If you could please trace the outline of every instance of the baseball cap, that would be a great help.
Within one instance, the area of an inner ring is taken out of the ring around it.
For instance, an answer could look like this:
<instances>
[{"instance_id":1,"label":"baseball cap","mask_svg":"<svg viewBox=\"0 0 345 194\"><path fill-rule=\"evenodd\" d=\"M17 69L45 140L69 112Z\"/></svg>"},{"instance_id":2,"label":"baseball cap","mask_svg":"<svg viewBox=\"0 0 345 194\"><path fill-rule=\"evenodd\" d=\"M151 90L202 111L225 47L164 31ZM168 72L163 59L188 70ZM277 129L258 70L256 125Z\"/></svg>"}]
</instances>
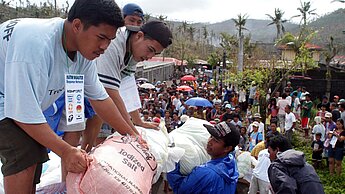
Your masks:
<instances>
[{"instance_id":1,"label":"baseball cap","mask_svg":"<svg viewBox=\"0 0 345 194\"><path fill-rule=\"evenodd\" d=\"M252 126L259 127L259 123L256 121L254 121L253 124L254 125Z\"/></svg>"},{"instance_id":2,"label":"baseball cap","mask_svg":"<svg viewBox=\"0 0 345 194\"><path fill-rule=\"evenodd\" d=\"M153 120L153 122L158 123L160 123L160 118L156 117L154 117Z\"/></svg>"},{"instance_id":3,"label":"baseball cap","mask_svg":"<svg viewBox=\"0 0 345 194\"><path fill-rule=\"evenodd\" d=\"M125 17L128 15L134 15L138 16L142 18L144 17L143 11L140 6L137 5L137 4L131 3L129 3L125 5L122 10L124 18Z\"/></svg>"},{"instance_id":4,"label":"baseball cap","mask_svg":"<svg viewBox=\"0 0 345 194\"><path fill-rule=\"evenodd\" d=\"M140 27L138 26L126 26L127 30L134 32L142 31L144 34L159 42L164 48L167 48L171 43L172 45L172 39L173 39L171 30L169 28L166 23L156 20L151 20Z\"/></svg>"},{"instance_id":5,"label":"baseball cap","mask_svg":"<svg viewBox=\"0 0 345 194\"><path fill-rule=\"evenodd\" d=\"M227 134L231 134L235 136L238 136L238 140L240 135L238 129L237 131L236 126L228 122L223 121L215 125L205 124L203 124L203 125L213 137L217 138L217 139L225 137Z\"/></svg>"},{"instance_id":6,"label":"baseball cap","mask_svg":"<svg viewBox=\"0 0 345 194\"><path fill-rule=\"evenodd\" d=\"M259 113L255 113L254 116L254 118L261 118L260 114Z\"/></svg>"},{"instance_id":7,"label":"baseball cap","mask_svg":"<svg viewBox=\"0 0 345 194\"><path fill-rule=\"evenodd\" d=\"M227 104L226 103L225 108L227 108L231 109L232 108L231 104Z\"/></svg>"},{"instance_id":8,"label":"baseball cap","mask_svg":"<svg viewBox=\"0 0 345 194\"><path fill-rule=\"evenodd\" d=\"M332 118L332 113L328 112L326 113L325 114L325 118Z\"/></svg>"},{"instance_id":9,"label":"baseball cap","mask_svg":"<svg viewBox=\"0 0 345 194\"><path fill-rule=\"evenodd\" d=\"M339 99L339 96L335 95L334 97L335 99Z\"/></svg>"}]
</instances>

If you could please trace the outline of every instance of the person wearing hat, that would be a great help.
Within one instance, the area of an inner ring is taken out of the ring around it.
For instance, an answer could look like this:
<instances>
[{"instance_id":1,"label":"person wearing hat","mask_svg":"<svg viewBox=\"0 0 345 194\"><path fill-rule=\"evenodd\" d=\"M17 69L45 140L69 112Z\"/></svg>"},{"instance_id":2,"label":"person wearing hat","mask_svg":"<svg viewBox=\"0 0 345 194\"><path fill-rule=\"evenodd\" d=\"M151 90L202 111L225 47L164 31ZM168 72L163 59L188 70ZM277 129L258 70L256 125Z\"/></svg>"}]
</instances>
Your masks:
<instances>
[{"instance_id":1,"label":"person wearing hat","mask_svg":"<svg viewBox=\"0 0 345 194\"><path fill-rule=\"evenodd\" d=\"M292 88L291 83L289 80L287 83L287 86L284 88L283 93L285 93L289 95L293 92L293 86Z\"/></svg>"},{"instance_id":2,"label":"person wearing hat","mask_svg":"<svg viewBox=\"0 0 345 194\"><path fill-rule=\"evenodd\" d=\"M119 93L122 99L126 99L125 103L125 107L131 118L133 123L138 126L146 128L158 129L158 124L155 122L144 122L140 117L139 109L143 107L142 106L137 88L134 74L130 75L121 77L121 83L119 88ZM101 127L101 131L97 135L97 131L99 131L99 126L102 121L96 116L94 111L92 115L92 108L90 104L86 98L85 102L86 110L91 110L85 125L85 130L83 131L83 135L81 148L86 150L88 153L93 147L88 145L93 145L93 140L97 137L97 142L102 142L105 138L111 134L110 126L105 126ZM143 11L138 5L131 3L124 5L122 10L124 21L125 26L141 26L143 23ZM126 67L121 73L127 72ZM79 137L74 141L79 143Z\"/></svg>"},{"instance_id":3,"label":"person wearing hat","mask_svg":"<svg viewBox=\"0 0 345 194\"><path fill-rule=\"evenodd\" d=\"M201 165L195 167L189 175L185 176L180 173L180 166L178 163L175 169L167 174L167 178L169 183L172 188L174 193L184 194L191 193L217 193L221 194L226 193L235 194L239 174L237 168L236 161L232 153L237 145L239 144L240 134L237 128L228 122L220 122L219 124L212 126L213 125L204 124L205 127L211 135L208 141L206 151L211 156L211 160Z\"/></svg>"},{"instance_id":4,"label":"person wearing hat","mask_svg":"<svg viewBox=\"0 0 345 194\"><path fill-rule=\"evenodd\" d=\"M332 119L333 115L329 112L325 114L325 122L324 120L323 124L325 128L325 132L324 149L324 157L326 160L327 167L329 166L328 155L328 150L331 139L328 135L331 132L336 128L336 121L335 123Z\"/></svg>"},{"instance_id":5,"label":"person wearing hat","mask_svg":"<svg viewBox=\"0 0 345 194\"><path fill-rule=\"evenodd\" d=\"M260 113L255 113L253 117L254 121L256 121L259 125L258 131L263 134L264 134L264 125L261 121L261 118ZM251 123L248 127L248 133L252 133L253 131L253 123Z\"/></svg>"},{"instance_id":6,"label":"person wearing hat","mask_svg":"<svg viewBox=\"0 0 345 194\"><path fill-rule=\"evenodd\" d=\"M338 95L335 95L333 98L333 102L337 104L339 103L339 99L340 99Z\"/></svg>"},{"instance_id":7,"label":"person wearing hat","mask_svg":"<svg viewBox=\"0 0 345 194\"><path fill-rule=\"evenodd\" d=\"M139 5L133 3L129 3L125 5L122 10L123 14L124 22L125 20L125 25L137 26L141 26L144 22L144 15L143 11Z\"/></svg>"},{"instance_id":8,"label":"person wearing hat","mask_svg":"<svg viewBox=\"0 0 345 194\"><path fill-rule=\"evenodd\" d=\"M268 143L270 139L277 135L271 133L267 133L265 140L265 141L260 142L259 144L255 146L251 153L251 156L253 156L257 159L257 163L253 171L249 189L248 194L255 194L259 191L260 194L268 194L270 186L269 187L269 182L267 170L271 163L267 146Z\"/></svg>"},{"instance_id":9,"label":"person wearing hat","mask_svg":"<svg viewBox=\"0 0 345 194\"><path fill-rule=\"evenodd\" d=\"M313 140L316 140L315 134L320 133L321 135L321 141L323 142L325 141L326 133L326 129L324 125L322 123L322 118L320 116L316 116L314 119L315 124L312 131L313 136Z\"/></svg>"},{"instance_id":10,"label":"person wearing hat","mask_svg":"<svg viewBox=\"0 0 345 194\"><path fill-rule=\"evenodd\" d=\"M330 103L327 96L325 95L323 96L322 97L322 101L317 105L317 109L320 110L322 106L326 107L326 111L330 112Z\"/></svg>"},{"instance_id":11,"label":"person wearing hat","mask_svg":"<svg viewBox=\"0 0 345 194\"><path fill-rule=\"evenodd\" d=\"M249 140L249 151L251 152L256 145L260 142L264 140L263 137L263 133L261 132L259 132L259 123L256 121L255 121L250 125L252 126L252 130L254 130L250 133Z\"/></svg>"},{"instance_id":12,"label":"person wearing hat","mask_svg":"<svg viewBox=\"0 0 345 194\"><path fill-rule=\"evenodd\" d=\"M221 121L225 121L230 122L232 119L233 121L233 115L231 111L232 105L231 107L231 103L230 105L229 103L225 105L225 113L223 113L223 115L221 117Z\"/></svg>"},{"instance_id":13,"label":"person wearing hat","mask_svg":"<svg viewBox=\"0 0 345 194\"><path fill-rule=\"evenodd\" d=\"M138 133L126 108L124 101L121 96L119 89L123 78L134 76L136 69L136 63L147 60L160 53L172 43L172 33L166 23L156 20L152 20L141 26L128 26L118 29L116 36L116 39L112 40L106 52L98 59L96 61L98 73L98 77L109 95L116 105L123 118L135 133ZM83 134L87 137L87 142L82 143L85 145L93 143L103 122L101 121L96 114L93 118L93 130L87 131ZM137 90L134 86L133 89Z\"/></svg>"}]
</instances>

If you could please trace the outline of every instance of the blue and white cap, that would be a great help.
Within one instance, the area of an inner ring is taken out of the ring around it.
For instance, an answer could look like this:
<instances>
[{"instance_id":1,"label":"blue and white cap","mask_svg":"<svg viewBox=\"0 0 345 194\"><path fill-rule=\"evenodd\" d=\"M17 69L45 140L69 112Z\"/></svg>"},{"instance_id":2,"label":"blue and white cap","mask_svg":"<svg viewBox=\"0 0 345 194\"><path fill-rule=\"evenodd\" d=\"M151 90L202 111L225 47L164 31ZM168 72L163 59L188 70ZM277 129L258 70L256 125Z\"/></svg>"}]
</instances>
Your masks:
<instances>
[{"instance_id":1,"label":"blue and white cap","mask_svg":"<svg viewBox=\"0 0 345 194\"><path fill-rule=\"evenodd\" d=\"M223 121L213 126L208 124L205 124L203 125L213 137L217 138L221 138L226 136L226 135L230 133L234 133L234 135L238 135L239 137L239 133L237 129L236 130L236 126L228 122Z\"/></svg>"},{"instance_id":2,"label":"blue and white cap","mask_svg":"<svg viewBox=\"0 0 345 194\"><path fill-rule=\"evenodd\" d=\"M129 15L135 15L140 17L143 18L144 16L143 9L142 11L141 7L136 4L132 3L129 3L125 5L122 10L124 18L125 17Z\"/></svg>"}]
</instances>

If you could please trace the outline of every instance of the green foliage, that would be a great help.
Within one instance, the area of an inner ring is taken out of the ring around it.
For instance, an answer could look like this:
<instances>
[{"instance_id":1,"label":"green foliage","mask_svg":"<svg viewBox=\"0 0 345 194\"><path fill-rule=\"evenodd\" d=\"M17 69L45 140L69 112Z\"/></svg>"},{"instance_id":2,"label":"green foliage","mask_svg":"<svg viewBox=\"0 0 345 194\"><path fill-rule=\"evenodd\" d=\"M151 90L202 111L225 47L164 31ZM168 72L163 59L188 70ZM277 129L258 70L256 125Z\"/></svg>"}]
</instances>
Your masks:
<instances>
[{"instance_id":1,"label":"green foliage","mask_svg":"<svg viewBox=\"0 0 345 194\"><path fill-rule=\"evenodd\" d=\"M325 160L323 160L322 167L316 170L317 173L320 178L322 184L324 188L325 193L328 194L344 194L345 192L345 160L342 161L342 172L341 176L330 176L328 168L327 168ZM306 140L302 135L301 133L297 132L298 133L295 132L293 136L293 144L295 149L304 152L308 163L312 165L311 157L312 155L311 140L309 139Z\"/></svg>"}]
</instances>

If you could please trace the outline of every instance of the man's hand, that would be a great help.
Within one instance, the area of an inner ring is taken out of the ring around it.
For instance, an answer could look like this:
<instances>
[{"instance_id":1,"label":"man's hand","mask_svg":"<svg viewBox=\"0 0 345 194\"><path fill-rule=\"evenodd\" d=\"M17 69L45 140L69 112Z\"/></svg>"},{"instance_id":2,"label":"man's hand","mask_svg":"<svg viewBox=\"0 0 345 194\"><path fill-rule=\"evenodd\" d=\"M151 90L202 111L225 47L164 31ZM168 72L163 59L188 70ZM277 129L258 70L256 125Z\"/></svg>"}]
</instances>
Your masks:
<instances>
[{"instance_id":1,"label":"man's hand","mask_svg":"<svg viewBox=\"0 0 345 194\"><path fill-rule=\"evenodd\" d=\"M76 173L80 173L85 172L85 171L89 165L89 164L92 160L92 158L88 156L86 152L84 150L78 149L74 147L71 147L66 150L65 149L61 157L62 160L65 165L67 171L69 172Z\"/></svg>"},{"instance_id":2,"label":"man's hand","mask_svg":"<svg viewBox=\"0 0 345 194\"><path fill-rule=\"evenodd\" d=\"M141 126L140 124L141 127L150 129L159 130L158 125L159 127L159 123L153 122L142 122Z\"/></svg>"}]
</instances>

